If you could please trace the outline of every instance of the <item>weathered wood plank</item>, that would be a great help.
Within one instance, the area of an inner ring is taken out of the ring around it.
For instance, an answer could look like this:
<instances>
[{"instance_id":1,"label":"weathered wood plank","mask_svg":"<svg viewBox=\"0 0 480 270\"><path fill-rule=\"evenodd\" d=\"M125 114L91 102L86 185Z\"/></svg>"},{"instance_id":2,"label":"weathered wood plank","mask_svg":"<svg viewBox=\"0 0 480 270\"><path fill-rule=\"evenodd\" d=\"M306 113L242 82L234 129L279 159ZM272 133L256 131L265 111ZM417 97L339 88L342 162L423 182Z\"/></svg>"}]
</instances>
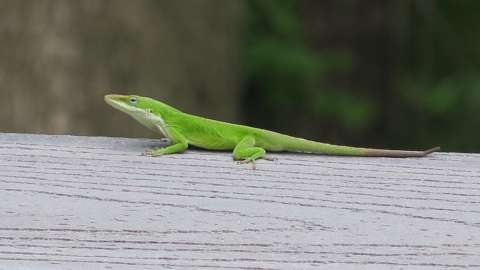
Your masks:
<instances>
[{"instance_id":1,"label":"weathered wood plank","mask_svg":"<svg viewBox=\"0 0 480 270\"><path fill-rule=\"evenodd\" d=\"M152 158L139 155L145 148L160 144L161 140L11 134L0 134L0 269L38 268L45 269L195 269L210 268L243 269L447 269L480 268L480 154L437 153L425 158L394 159L388 158L360 158L283 154L275 154L277 162L259 161L255 171L248 165L240 165L233 162L229 153L192 150L184 154Z\"/></svg>"}]
</instances>

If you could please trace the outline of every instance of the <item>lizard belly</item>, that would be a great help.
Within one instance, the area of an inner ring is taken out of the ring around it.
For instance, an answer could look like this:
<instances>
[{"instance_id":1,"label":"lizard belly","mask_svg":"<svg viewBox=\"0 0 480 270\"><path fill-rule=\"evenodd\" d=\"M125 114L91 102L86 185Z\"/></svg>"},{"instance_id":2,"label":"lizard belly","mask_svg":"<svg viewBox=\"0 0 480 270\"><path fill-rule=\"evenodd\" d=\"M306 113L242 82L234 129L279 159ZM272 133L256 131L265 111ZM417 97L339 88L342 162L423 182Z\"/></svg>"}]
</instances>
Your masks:
<instances>
[{"instance_id":1,"label":"lizard belly","mask_svg":"<svg viewBox=\"0 0 480 270\"><path fill-rule=\"evenodd\" d=\"M189 145L190 144L197 147L210 150L233 150L235 146L236 145L228 144L227 144L223 142L210 141L212 142L189 141Z\"/></svg>"},{"instance_id":2,"label":"lizard belly","mask_svg":"<svg viewBox=\"0 0 480 270\"><path fill-rule=\"evenodd\" d=\"M224 138L215 136L203 136L199 137L195 136L195 138L188 138L187 136L188 142L188 143L194 146L205 149L212 150L232 150L235 148L236 144L233 140L228 140Z\"/></svg>"}]
</instances>

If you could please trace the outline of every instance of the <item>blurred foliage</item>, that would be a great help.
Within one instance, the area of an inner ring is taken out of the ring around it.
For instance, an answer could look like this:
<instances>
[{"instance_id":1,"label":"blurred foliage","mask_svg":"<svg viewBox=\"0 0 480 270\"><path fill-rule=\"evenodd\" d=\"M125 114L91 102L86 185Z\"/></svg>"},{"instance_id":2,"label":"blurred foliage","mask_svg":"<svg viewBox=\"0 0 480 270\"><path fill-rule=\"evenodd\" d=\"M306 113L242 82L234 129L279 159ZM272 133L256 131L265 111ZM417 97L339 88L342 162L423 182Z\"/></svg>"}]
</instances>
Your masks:
<instances>
[{"instance_id":1,"label":"blurred foliage","mask_svg":"<svg viewBox=\"0 0 480 270\"><path fill-rule=\"evenodd\" d=\"M371 47L378 47L387 52L374 57L386 57L388 61L380 60L369 65L355 60L371 58L372 49L360 50L354 46L346 47L330 45L316 47L306 30L308 26L304 17L304 10L315 7L311 1L285 0L249 0L248 5L248 27L244 52L244 75L247 90L243 100L247 121L254 125L302 136L338 143L350 143L374 146L405 147L427 147L438 144L450 151L479 151L480 147L478 137L480 127L480 88L479 64L480 56L480 29L477 12L480 7L480 1L433 1L397 0L378 2L387 15L370 40ZM341 1L337 8L352 9L351 15L362 6L361 1ZM353 43L363 44L361 38L367 36L364 28L353 25L354 37ZM356 75L369 73L382 75L372 83ZM377 44L378 36L386 38ZM377 63L387 62L388 68ZM336 20L344 19L340 16Z\"/></svg>"},{"instance_id":2,"label":"blurred foliage","mask_svg":"<svg viewBox=\"0 0 480 270\"><path fill-rule=\"evenodd\" d=\"M251 0L249 4L249 31L246 39L245 58L245 73L247 85L246 104L248 121L263 127L305 136L313 137L314 133L328 134L325 129L321 129L325 124L331 123L353 131L363 129L375 116L375 108L372 101L366 97L357 96L342 90L339 86L331 85L323 79L329 76L335 76L341 79L344 74L348 75L352 67L352 59L349 51L335 49L315 50L309 45L307 36L303 30L303 23L300 16L303 1L289 0L264 1Z\"/></svg>"},{"instance_id":3,"label":"blurred foliage","mask_svg":"<svg viewBox=\"0 0 480 270\"><path fill-rule=\"evenodd\" d=\"M400 40L401 49L407 57L400 64L400 70L395 82L396 95L401 102L398 107L405 113L397 124L410 132L402 132L402 138L410 143L413 139L424 144L433 140L440 144L445 145L446 150L467 151L480 151L480 145L479 135L480 131L480 71L480 27L478 23L478 11L480 7L480 2L475 0L453 1L444 0L440 1L413 1L410 6L410 22L402 30L406 37Z\"/></svg>"}]
</instances>

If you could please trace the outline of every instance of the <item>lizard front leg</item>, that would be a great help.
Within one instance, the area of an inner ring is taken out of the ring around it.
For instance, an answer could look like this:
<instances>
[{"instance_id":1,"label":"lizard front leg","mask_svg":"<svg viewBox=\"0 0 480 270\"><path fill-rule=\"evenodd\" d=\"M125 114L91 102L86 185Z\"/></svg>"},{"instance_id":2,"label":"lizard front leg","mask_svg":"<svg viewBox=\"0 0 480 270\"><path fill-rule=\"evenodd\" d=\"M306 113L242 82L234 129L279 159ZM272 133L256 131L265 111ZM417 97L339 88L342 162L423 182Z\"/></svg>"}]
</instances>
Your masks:
<instances>
[{"instance_id":1,"label":"lizard front leg","mask_svg":"<svg viewBox=\"0 0 480 270\"><path fill-rule=\"evenodd\" d=\"M160 148L148 149L143 153L146 155L155 156L159 156L168 154L172 154L184 152L188 147L188 143L186 138L174 128L169 128L168 132L170 140L172 141L172 144L168 146Z\"/></svg>"}]
</instances>

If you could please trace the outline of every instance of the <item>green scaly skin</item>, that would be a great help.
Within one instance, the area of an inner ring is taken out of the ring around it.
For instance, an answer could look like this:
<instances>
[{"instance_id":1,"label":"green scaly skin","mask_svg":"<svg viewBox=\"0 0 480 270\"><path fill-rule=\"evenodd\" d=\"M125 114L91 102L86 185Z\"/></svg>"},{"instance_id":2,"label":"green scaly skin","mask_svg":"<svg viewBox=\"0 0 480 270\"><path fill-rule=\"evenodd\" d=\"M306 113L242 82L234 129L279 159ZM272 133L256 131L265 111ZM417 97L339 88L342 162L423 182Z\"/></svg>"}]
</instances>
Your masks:
<instances>
[{"instance_id":1,"label":"green scaly skin","mask_svg":"<svg viewBox=\"0 0 480 270\"><path fill-rule=\"evenodd\" d=\"M126 113L148 128L163 135L171 140L172 144L163 148L147 150L146 153L153 156L178 153L185 151L191 145L209 150L233 150L233 159L253 163L259 158L269 159L265 157L266 151L281 151L322 154L352 156L403 157L422 157L432 152L439 151L439 146L425 151L410 151L364 148L327 144L294 137L262 129L218 121L184 113L166 104L151 98L134 95L112 95L105 95L105 102L119 110Z\"/></svg>"}]
</instances>

